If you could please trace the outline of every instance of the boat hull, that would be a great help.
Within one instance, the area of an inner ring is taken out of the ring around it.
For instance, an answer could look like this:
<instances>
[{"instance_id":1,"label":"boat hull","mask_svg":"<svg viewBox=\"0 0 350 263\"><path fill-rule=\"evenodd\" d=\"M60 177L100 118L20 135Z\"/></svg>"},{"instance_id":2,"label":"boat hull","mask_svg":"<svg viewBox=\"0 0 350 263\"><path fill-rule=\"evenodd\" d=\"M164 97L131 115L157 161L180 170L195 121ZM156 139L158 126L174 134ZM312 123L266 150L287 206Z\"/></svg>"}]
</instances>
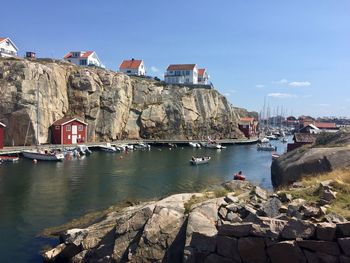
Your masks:
<instances>
[{"instance_id":1,"label":"boat hull","mask_svg":"<svg viewBox=\"0 0 350 263\"><path fill-rule=\"evenodd\" d=\"M23 151L22 153L25 158L32 159L40 160L45 161L63 161L64 159L64 155L62 154L48 154L36 152L28 151Z\"/></svg>"},{"instance_id":2,"label":"boat hull","mask_svg":"<svg viewBox=\"0 0 350 263\"><path fill-rule=\"evenodd\" d=\"M209 163L209 162L211 158L209 156L208 158L204 158L204 161L203 158L195 158L194 160L190 160L190 162L192 165L196 165L205 164Z\"/></svg>"}]
</instances>

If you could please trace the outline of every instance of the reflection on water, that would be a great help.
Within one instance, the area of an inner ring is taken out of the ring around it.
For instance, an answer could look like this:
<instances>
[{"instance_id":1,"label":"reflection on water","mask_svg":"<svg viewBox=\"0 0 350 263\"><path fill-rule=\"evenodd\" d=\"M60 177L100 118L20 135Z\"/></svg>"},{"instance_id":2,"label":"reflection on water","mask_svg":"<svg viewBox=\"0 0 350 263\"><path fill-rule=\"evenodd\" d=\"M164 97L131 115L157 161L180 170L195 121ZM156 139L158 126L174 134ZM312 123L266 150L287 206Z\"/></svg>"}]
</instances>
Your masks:
<instances>
[{"instance_id":1,"label":"reflection on water","mask_svg":"<svg viewBox=\"0 0 350 263\"><path fill-rule=\"evenodd\" d=\"M40 162L35 165L31 161L22 159L16 164L0 164L0 248L1 262L36 262L40 259L38 252L43 244L49 242L35 236L43 229L52 226L59 225L88 212L103 209L124 200L142 200L159 197L174 193L199 191L230 179L235 171L242 170L249 180L266 188L271 188L270 170L271 160L271 152L258 152L255 145L235 145L223 150L182 148L180 147L170 150L166 148L154 148L150 151L137 151L126 154L112 154L100 152L96 152L82 160L74 160L55 163ZM206 165L193 166L188 163L192 155L197 156L212 156L210 163ZM275 141L281 153L285 145Z\"/></svg>"}]
</instances>

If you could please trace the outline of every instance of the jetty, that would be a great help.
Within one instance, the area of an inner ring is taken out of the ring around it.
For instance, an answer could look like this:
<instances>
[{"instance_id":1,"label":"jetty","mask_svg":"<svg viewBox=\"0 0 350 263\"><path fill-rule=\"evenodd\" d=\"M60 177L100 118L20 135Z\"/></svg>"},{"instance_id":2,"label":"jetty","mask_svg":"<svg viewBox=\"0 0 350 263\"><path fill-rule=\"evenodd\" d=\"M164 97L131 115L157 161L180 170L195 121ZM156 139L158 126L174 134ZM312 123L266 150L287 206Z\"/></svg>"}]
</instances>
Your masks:
<instances>
[{"instance_id":1,"label":"jetty","mask_svg":"<svg viewBox=\"0 0 350 263\"><path fill-rule=\"evenodd\" d=\"M97 148L102 145L109 143L113 146L118 146L128 144L133 144L144 143L149 144L153 146L176 146L174 145L184 146L189 145L190 142L196 143L206 141L204 140L177 140L163 139L161 140L157 139L142 139L138 140L118 140L110 142L103 141L97 142L92 142L80 143L92 148ZM34 145L28 146L11 146L0 149L0 155L22 154L22 151L32 149L38 146ZM252 138L250 139L228 139L214 140L218 143L223 145L246 144L253 144L258 142L258 138ZM77 144L42 144L38 147L55 150L59 150L65 148L75 147Z\"/></svg>"}]
</instances>

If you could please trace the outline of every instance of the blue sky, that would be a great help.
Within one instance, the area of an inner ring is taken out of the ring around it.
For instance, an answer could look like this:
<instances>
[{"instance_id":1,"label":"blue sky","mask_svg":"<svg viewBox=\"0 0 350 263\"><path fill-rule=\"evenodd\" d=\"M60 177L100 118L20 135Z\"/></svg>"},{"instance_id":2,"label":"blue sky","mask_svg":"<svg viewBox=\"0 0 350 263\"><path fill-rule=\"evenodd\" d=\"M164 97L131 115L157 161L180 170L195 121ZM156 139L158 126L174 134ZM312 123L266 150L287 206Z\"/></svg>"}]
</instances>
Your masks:
<instances>
[{"instance_id":1,"label":"blue sky","mask_svg":"<svg viewBox=\"0 0 350 263\"><path fill-rule=\"evenodd\" d=\"M194 63L207 69L217 90L226 96L233 105L257 111L262 110L265 97L271 108L284 108L287 113L296 115L307 114L314 116L350 116L350 1L299 0L289 1L272 0L260 1L233 0L221 1L163 1L159 0L139 1L47 1L39 0L28 1L12 0L10 4L13 12L2 12L2 21L0 25L0 36L9 36L19 48L22 55L26 51L36 51L39 57L63 57L68 50L95 50L102 61L108 68L116 70L123 58L135 58L144 60L149 74L162 77L167 64L180 63Z\"/></svg>"}]
</instances>

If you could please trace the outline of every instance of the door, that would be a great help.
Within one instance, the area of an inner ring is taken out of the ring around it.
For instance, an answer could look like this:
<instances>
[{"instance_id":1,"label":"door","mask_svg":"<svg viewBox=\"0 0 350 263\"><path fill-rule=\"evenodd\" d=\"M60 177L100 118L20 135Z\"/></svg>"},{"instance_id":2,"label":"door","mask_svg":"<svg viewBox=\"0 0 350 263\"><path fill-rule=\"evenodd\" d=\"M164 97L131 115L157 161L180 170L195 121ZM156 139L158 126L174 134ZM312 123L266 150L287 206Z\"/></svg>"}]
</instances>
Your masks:
<instances>
[{"instance_id":1,"label":"door","mask_svg":"<svg viewBox=\"0 0 350 263\"><path fill-rule=\"evenodd\" d=\"M77 142L77 125L72 125L72 144L76 144Z\"/></svg>"}]
</instances>

